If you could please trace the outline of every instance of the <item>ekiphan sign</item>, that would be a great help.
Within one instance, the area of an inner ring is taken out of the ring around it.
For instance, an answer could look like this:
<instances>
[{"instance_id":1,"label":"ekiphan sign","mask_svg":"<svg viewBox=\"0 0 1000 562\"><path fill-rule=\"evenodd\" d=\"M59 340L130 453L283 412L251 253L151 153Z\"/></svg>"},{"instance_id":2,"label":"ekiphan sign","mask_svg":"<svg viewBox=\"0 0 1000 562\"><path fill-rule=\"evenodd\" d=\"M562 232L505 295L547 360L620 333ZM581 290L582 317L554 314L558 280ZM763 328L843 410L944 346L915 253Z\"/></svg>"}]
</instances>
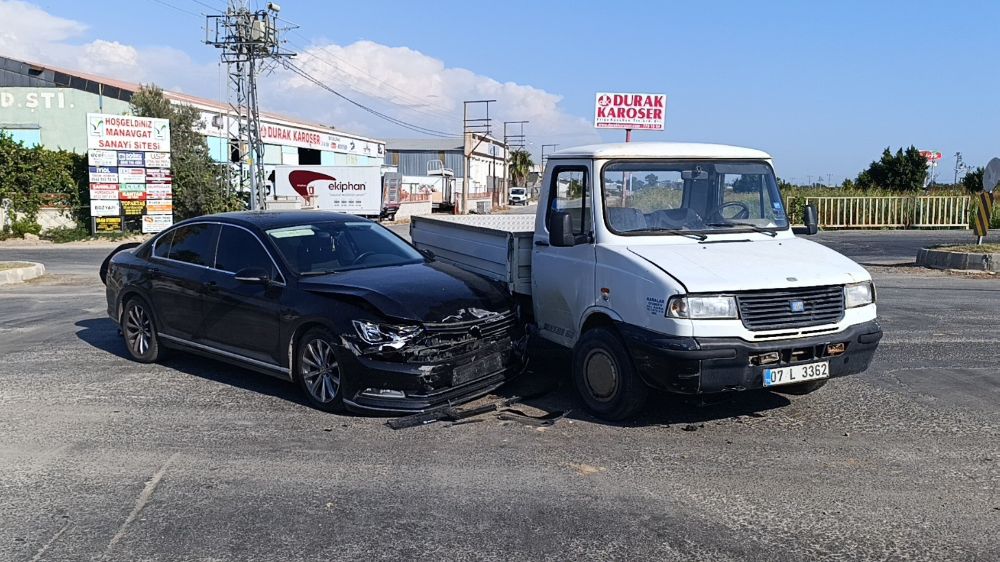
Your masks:
<instances>
[{"instance_id":1,"label":"ekiphan sign","mask_svg":"<svg viewBox=\"0 0 1000 562\"><path fill-rule=\"evenodd\" d=\"M600 129L664 130L667 99L665 94L597 92L595 98L595 110L594 127Z\"/></svg>"},{"instance_id":2,"label":"ekiphan sign","mask_svg":"<svg viewBox=\"0 0 1000 562\"><path fill-rule=\"evenodd\" d=\"M275 170L274 191L275 196L291 197L300 196L306 207L340 212L364 216L379 216L382 208L382 195L381 168L377 166L277 166Z\"/></svg>"}]
</instances>

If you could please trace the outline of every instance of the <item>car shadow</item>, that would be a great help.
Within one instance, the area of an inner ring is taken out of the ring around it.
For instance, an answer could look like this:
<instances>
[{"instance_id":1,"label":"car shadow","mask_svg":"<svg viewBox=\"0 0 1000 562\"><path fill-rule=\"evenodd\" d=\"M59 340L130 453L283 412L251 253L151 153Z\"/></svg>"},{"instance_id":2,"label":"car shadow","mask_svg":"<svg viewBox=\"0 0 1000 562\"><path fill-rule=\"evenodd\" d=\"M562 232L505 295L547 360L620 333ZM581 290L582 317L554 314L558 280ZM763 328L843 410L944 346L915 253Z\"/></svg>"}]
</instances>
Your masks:
<instances>
[{"instance_id":1,"label":"car shadow","mask_svg":"<svg viewBox=\"0 0 1000 562\"><path fill-rule=\"evenodd\" d=\"M549 412L569 411L565 418L620 427L632 427L678 425L696 425L708 422L743 417L762 417L765 412L787 406L792 402L781 394L760 390L730 393L708 397L686 396L657 391L651 392L645 407L635 418L617 423L600 419L588 412L577 395L571 377L571 355L567 350L546 347L542 350L534 350L526 372L517 379L495 392L505 398L525 396L530 397L520 403Z\"/></svg>"},{"instance_id":2,"label":"car shadow","mask_svg":"<svg viewBox=\"0 0 1000 562\"><path fill-rule=\"evenodd\" d=\"M311 407L306 401L296 385L264 374L210 358L181 351L170 350L169 356L157 363L180 372L207 380L278 398L307 407ZM78 321L74 324L81 329L76 333L77 337L86 343L98 349L132 362L116 325L110 318L93 318Z\"/></svg>"}]
</instances>

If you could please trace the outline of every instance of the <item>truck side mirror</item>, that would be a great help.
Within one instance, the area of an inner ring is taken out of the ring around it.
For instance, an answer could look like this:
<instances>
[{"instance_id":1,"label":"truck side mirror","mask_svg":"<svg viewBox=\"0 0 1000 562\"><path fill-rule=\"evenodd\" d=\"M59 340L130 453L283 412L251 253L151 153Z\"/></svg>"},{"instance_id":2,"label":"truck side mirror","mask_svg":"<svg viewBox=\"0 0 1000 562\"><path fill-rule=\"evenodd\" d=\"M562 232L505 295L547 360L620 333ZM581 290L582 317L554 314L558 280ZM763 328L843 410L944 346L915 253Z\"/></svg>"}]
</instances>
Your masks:
<instances>
[{"instance_id":1,"label":"truck side mirror","mask_svg":"<svg viewBox=\"0 0 1000 562\"><path fill-rule=\"evenodd\" d=\"M549 238L550 245L556 247L569 247L574 246L576 242L576 238L573 232L572 216L566 211L553 211L549 216L548 222Z\"/></svg>"},{"instance_id":2,"label":"truck side mirror","mask_svg":"<svg viewBox=\"0 0 1000 562\"><path fill-rule=\"evenodd\" d=\"M815 235L818 231L818 216L816 207L812 203L805 206L804 214L805 234L810 235Z\"/></svg>"}]
</instances>

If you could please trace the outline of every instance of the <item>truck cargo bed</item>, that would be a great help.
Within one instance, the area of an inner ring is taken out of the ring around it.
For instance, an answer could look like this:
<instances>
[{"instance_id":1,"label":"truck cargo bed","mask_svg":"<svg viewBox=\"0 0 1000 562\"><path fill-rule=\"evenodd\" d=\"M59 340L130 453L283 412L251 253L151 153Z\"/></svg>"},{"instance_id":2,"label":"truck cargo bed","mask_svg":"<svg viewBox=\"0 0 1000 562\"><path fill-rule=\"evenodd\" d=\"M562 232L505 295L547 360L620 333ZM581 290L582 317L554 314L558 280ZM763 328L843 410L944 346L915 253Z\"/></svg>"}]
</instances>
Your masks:
<instances>
[{"instance_id":1,"label":"truck cargo bed","mask_svg":"<svg viewBox=\"0 0 1000 562\"><path fill-rule=\"evenodd\" d=\"M531 261L535 216L526 215L463 215L415 216L411 218L410 233L412 242L418 249L431 250L439 260L505 283L513 293L531 294Z\"/></svg>"}]
</instances>

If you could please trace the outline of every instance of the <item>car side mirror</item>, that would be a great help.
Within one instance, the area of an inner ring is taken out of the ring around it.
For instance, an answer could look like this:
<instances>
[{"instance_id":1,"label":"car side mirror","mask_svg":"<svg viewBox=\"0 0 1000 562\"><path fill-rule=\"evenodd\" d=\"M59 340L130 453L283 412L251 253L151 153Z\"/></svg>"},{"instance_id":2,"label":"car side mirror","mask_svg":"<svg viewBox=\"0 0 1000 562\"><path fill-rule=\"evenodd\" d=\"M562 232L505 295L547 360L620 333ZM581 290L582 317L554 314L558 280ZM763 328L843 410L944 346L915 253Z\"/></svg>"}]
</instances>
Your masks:
<instances>
[{"instance_id":1,"label":"car side mirror","mask_svg":"<svg viewBox=\"0 0 1000 562\"><path fill-rule=\"evenodd\" d=\"M436 256L435 255L431 250L427 249L418 249L418 252L424 256L427 260L434 260Z\"/></svg>"},{"instance_id":2,"label":"car side mirror","mask_svg":"<svg viewBox=\"0 0 1000 562\"><path fill-rule=\"evenodd\" d=\"M804 214L805 234L810 235L815 235L818 231L818 215L816 207L812 203L805 206Z\"/></svg>"},{"instance_id":3,"label":"car side mirror","mask_svg":"<svg viewBox=\"0 0 1000 562\"><path fill-rule=\"evenodd\" d=\"M556 247L569 247L574 246L576 242L576 238L573 232L572 216L566 211L553 211L549 216L548 225L550 245Z\"/></svg>"},{"instance_id":4,"label":"car side mirror","mask_svg":"<svg viewBox=\"0 0 1000 562\"><path fill-rule=\"evenodd\" d=\"M263 269L251 267L243 269L235 273L235 280L243 283L252 284L268 285L271 281L269 273Z\"/></svg>"}]
</instances>

